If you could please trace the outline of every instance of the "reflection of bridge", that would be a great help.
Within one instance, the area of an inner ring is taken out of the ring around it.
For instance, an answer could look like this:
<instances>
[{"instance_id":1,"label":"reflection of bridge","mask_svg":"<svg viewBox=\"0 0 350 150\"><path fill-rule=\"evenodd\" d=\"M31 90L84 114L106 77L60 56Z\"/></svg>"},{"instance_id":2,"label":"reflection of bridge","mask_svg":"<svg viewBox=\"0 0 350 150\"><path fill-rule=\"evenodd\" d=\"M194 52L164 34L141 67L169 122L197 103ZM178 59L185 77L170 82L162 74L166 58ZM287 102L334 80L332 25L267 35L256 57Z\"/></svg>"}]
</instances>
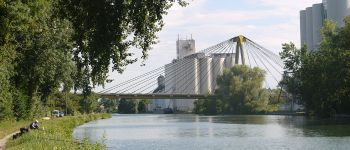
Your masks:
<instances>
[{"instance_id":1,"label":"reflection of bridge","mask_svg":"<svg viewBox=\"0 0 350 150\"><path fill-rule=\"evenodd\" d=\"M258 67L266 71L266 79L264 85L267 88L272 89L276 87L282 76L283 67L283 63L278 55L266 49L249 39L243 36L238 36L193 54L175 60L171 63L138 76L126 81L105 89L98 93L101 97L116 98L139 99L201 99L211 97L216 88L216 78L223 73L225 68L230 68L236 64L244 64L253 67Z\"/></svg>"}]
</instances>

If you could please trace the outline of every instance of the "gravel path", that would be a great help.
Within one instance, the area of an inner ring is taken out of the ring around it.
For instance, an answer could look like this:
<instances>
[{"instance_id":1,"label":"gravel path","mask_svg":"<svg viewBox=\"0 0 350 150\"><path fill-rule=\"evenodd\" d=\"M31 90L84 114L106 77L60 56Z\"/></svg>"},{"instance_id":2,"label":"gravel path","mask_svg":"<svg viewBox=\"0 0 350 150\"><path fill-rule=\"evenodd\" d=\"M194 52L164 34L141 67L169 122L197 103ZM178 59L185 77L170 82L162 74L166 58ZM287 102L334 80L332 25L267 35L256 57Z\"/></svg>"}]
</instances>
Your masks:
<instances>
[{"instance_id":1,"label":"gravel path","mask_svg":"<svg viewBox=\"0 0 350 150\"><path fill-rule=\"evenodd\" d=\"M4 150L6 145L6 142L11 138L12 138L13 135L19 132L15 132L13 133L8 135L1 139L0 140L0 150Z\"/></svg>"}]
</instances>

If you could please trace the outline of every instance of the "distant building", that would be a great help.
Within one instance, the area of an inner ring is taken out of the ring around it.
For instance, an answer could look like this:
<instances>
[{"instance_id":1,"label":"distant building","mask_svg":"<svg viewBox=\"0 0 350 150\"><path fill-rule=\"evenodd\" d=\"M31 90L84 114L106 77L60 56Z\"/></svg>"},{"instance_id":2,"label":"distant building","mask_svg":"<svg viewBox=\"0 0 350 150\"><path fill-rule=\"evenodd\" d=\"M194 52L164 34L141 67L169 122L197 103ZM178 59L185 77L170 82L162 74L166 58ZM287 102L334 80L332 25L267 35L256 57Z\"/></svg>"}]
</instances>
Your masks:
<instances>
[{"instance_id":1,"label":"distant building","mask_svg":"<svg viewBox=\"0 0 350 150\"><path fill-rule=\"evenodd\" d=\"M171 63L165 66L165 89L166 93L171 94L180 94L184 93L189 94L211 94L215 91L216 87L216 80L219 75L222 75L224 68L229 68L233 67L235 58L234 54L226 54L222 53L214 54L207 55L203 53L196 53L195 46L195 40L191 39L185 40L180 40L180 38L177 42L177 50L178 58ZM180 99L176 99L174 100L170 100L173 109L179 111L186 111L184 112L192 111L194 107L194 103L196 99L188 99L184 100Z\"/></svg>"},{"instance_id":2,"label":"distant building","mask_svg":"<svg viewBox=\"0 0 350 150\"><path fill-rule=\"evenodd\" d=\"M218 76L222 75L225 68L230 68L234 66L235 62L235 53L226 53L227 49L224 47L222 47L223 53L196 53L195 44L195 40L191 38L192 39L178 39L176 43L177 43L177 59L175 59L170 63L165 66L165 76L158 76L158 87L153 93L180 94L213 94L217 87L216 81ZM165 108L171 108L176 111L191 112L194 108L194 103L197 99L175 99L161 100L153 99L149 109L152 109L149 111L157 112ZM164 90L158 90L163 88L164 86Z\"/></svg>"},{"instance_id":3,"label":"distant building","mask_svg":"<svg viewBox=\"0 0 350 150\"><path fill-rule=\"evenodd\" d=\"M318 4L314 4L313 6L300 11L300 33L301 45L302 45L306 44L310 50L317 50L319 47L321 40L321 32L320 32L323 26L325 19L328 19L334 21L337 25L338 26L342 26L344 25L343 20L345 17L350 15L350 0L323 0L323 2Z\"/></svg>"}]
</instances>

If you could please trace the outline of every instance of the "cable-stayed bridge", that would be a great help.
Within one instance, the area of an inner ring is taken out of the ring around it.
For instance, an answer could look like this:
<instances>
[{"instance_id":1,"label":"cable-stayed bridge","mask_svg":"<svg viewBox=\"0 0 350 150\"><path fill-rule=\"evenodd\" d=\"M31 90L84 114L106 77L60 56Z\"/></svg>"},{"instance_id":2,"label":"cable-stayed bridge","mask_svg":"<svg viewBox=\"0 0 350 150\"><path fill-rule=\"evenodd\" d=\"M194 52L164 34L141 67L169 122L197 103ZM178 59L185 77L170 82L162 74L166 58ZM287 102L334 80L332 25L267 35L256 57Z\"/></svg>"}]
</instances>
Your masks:
<instances>
[{"instance_id":1,"label":"cable-stayed bridge","mask_svg":"<svg viewBox=\"0 0 350 150\"><path fill-rule=\"evenodd\" d=\"M283 63L278 55L249 39L243 36L237 36L205 49L180 59L177 59L170 63L143 74L141 74L129 80L125 81L103 90L97 93L102 97L115 98L140 99L201 99L213 96L213 94L216 88L216 78L223 73L223 70L230 68L237 64L243 64L252 67L258 67L266 71L266 78L264 82L265 88L272 89L276 88L278 83L281 79L283 71Z\"/></svg>"}]
</instances>

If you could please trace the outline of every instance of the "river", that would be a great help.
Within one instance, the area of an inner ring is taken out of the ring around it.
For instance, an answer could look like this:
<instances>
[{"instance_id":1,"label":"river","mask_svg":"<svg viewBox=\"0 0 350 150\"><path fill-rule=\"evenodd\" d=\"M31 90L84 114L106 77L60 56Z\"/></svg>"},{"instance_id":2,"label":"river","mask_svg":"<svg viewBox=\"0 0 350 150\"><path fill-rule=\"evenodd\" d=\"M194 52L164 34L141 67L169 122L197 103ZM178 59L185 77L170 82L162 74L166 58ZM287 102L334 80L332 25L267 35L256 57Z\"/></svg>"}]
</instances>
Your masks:
<instances>
[{"instance_id":1,"label":"river","mask_svg":"<svg viewBox=\"0 0 350 150\"><path fill-rule=\"evenodd\" d=\"M73 133L76 138L81 140L85 137L92 142L103 140L108 149L127 150L201 150L209 149L212 150L218 150L225 149L230 150L234 149L243 150L302 150L306 149L321 150L350 150L350 119L312 119L301 116L276 116L252 115L202 116L185 114L173 115L154 115L150 114L142 115L127 115L113 114L112 118L90 122L76 128Z\"/></svg>"}]
</instances>

